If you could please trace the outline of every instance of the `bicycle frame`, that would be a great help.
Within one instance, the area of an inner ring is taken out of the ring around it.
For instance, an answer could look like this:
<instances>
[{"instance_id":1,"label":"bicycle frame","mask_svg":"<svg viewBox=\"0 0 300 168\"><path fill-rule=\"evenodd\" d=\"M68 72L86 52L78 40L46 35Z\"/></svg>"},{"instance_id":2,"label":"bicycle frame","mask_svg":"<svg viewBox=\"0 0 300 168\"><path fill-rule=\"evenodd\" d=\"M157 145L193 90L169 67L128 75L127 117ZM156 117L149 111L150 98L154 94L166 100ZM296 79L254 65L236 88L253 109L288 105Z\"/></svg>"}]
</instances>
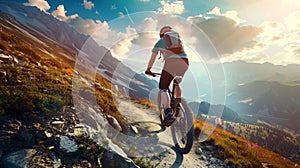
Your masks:
<instances>
[{"instance_id":1,"label":"bicycle frame","mask_svg":"<svg viewBox=\"0 0 300 168\"><path fill-rule=\"evenodd\" d=\"M170 97L170 105L172 109L174 109L175 95L175 90L176 86L178 86L180 82L176 81L179 80L181 80L182 77L180 76L175 76L173 80L172 81L172 86L171 90L170 87L167 89L169 90L167 90ZM159 73L152 73L151 75L154 77L162 75ZM160 103L159 106L160 108Z\"/></svg>"},{"instance_id":2,"label":"bicycle frame","mask_svg":"<svg viewBox=\"0 0 300 168\"><path fill-rule=\"evenodd\" d=\"M170 103L171 108L174 108L175 94L175 87L179 85L176 81L176 77L173 77L175 78L171 81L173 82L172 86L172 90L171 91L169 87L168 90L168 92L170 96L171 104Z\"/></svg>"}]
</instances>

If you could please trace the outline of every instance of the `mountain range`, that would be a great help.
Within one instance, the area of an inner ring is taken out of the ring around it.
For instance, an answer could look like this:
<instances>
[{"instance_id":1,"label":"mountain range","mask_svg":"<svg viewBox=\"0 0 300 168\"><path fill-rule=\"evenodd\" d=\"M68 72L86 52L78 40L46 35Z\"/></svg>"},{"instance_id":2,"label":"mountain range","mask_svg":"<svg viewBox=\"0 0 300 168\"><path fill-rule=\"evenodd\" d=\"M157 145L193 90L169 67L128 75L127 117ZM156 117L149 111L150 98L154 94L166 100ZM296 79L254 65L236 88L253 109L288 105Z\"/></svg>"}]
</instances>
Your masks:
<instances>
[{"instance_id":1,"label":"mountain range","mask_svg":"<svg viewBox=\"0 0 300 168\"><path fill-rule=\"evenodd\" d=\"M225 106L231 109L246 121L255 122L260 119L271 123L275 125L287 127L293 130L300 130L299 124L297 124L297 118L299 118L300 113L299 109L300 97L300 84L299 80L300 74L300 66L295 64L293 65L276 65L268 63L249 63L242 61L237 61L233 62L229 62L220 64L207 64L209 70L214 71L215 67L223 67L223 72L225 76L226 89ZM211 83L207 74L200 72L195 75L200 84L199 92L204 96L201 97L202 101L209 102L211 98ZM216 71L217 72L210 72L218 77L223 75ZM184 87L188 89L190 87Z\"/></svg>"}]
</instances>

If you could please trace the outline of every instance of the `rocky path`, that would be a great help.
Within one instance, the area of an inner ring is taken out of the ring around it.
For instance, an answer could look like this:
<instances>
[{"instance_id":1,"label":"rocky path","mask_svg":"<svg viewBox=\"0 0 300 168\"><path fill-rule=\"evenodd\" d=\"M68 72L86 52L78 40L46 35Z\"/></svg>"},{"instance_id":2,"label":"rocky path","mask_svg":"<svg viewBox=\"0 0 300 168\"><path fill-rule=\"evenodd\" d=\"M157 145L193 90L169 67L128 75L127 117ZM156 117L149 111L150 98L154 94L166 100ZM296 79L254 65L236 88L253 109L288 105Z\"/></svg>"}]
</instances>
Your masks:
<instances>
[{"instance_id":1,"label":"rocky path","mask_svg":"<svg viewBox=\"0 0 300 168\"><path fill-rule=\"evenodd\" d=\"M143 134L145 137L147 133L151 136L156 135L158 136L158 143L154 145L161 147L163 150L159 153L154 153L153 155L144 157L146 161L148 161L157 167L165 168L168 167L177 167L188 168L192 167L207 168L211 168L215 167L217 168L224 167L228 167L224 162L217 158L217 155L214 151L214 146L209 146L201 145L200 142L195 141L192 150L188 154L184 155L177 152L176 148L174 148L170 129L168 128L164 131L161 130L159 124L158 112L150 108L147 108L139 104L134 103L129 100L119 99L118 102L118 108L122 115L131 120L134 129L136 129L137 136ZM148 144L142 144L146 146Z\"/></svg>"}]
</instances>

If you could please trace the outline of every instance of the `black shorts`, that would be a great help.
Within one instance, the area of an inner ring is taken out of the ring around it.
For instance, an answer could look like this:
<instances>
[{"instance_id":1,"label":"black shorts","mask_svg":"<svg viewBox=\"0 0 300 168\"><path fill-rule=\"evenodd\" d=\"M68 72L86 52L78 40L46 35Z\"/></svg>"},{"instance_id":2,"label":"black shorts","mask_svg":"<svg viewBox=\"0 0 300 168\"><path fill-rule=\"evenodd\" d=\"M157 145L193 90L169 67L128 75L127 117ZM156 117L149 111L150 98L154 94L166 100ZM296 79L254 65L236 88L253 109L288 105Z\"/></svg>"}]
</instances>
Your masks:
<instances>
[{"instance_id":1,"label":"black shorts","mask_svg":"<svg viewBox=\"0 0 300 168\"><path fill-rule=\"evenodd\" d=\"M168 89L169 86L171 82L174 78L176 76L181 76L183 77L189 66L189 62L187 58L168 58L170 59L166 59L165 62L161 75L159 83L159 89L165 90Z\"/></svg>"}]
</instances>

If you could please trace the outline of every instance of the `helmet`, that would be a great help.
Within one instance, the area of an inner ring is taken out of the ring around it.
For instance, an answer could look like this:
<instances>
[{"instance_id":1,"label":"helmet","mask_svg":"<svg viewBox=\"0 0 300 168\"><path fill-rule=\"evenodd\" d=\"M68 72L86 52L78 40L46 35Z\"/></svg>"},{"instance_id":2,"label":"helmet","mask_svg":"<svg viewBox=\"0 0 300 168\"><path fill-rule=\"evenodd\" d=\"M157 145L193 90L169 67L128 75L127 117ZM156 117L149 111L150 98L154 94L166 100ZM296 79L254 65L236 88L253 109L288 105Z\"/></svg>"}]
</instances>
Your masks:
<instances>
[{"instance_id":1,"label":"helmet","mask_svg":"<svg viewBox=\"0 0 300 168\"><path fill-rule=\"evenodd\" d=\"M159 33L160 37L161 38L165 35L163 34L171 30L172 28L169 26L163 26L160 30L160 35Z\"/></svg>"}]
</instances>

